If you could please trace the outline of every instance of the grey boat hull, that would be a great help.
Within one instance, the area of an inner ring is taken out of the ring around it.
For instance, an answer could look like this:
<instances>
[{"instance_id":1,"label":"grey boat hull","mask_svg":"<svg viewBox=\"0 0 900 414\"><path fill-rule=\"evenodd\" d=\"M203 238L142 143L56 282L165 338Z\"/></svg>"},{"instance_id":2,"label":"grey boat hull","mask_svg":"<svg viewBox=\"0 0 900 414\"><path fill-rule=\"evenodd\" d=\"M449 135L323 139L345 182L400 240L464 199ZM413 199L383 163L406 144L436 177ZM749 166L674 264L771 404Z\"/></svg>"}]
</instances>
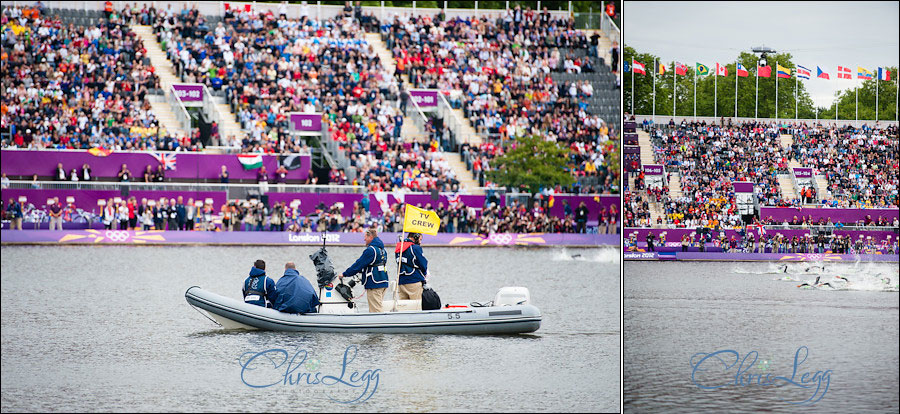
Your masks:
<instances>
[{"instance_id":1,"label":"grey boat hull","mask_svg":"<svg viewBox=\"0 0 900 414\"><path fill-rule=\"evenodd\" d=\"M381 313L325 314L287 314L219 295L195 286L184 292L188 303L207 312L226 328L236 328L280 331L311 332L395 333L488 335L530 333L539 329L541 321L541 312L531 305L454 308L426 311L405 311Z\"/></svg>"}]
</instances>

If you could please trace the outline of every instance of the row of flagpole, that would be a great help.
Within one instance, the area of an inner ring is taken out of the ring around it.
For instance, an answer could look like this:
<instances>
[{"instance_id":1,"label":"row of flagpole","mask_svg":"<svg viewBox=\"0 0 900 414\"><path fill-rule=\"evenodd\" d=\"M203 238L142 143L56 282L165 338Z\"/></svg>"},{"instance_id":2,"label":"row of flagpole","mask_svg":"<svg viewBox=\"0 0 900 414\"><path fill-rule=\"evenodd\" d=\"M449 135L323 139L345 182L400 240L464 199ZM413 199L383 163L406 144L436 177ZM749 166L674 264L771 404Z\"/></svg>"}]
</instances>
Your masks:
<instances>
[{"instance_id":1,"label":"row of flagpole","mask_svg":"<svg viewBox=\"0 0 900 414\"><path fill-rule=\"evenodd\" d=\"M655 57L653 68L653 85L652 116L655 123L656 93L655 79L659 69L659 60ZM795 120L799 119L799 76L794 74L795 84ZM739 62L735 61L735 118L738 114L738 85L739 77L738 73ZM779 119L778 102L778 80L779 76L777 68L781 67L776 63L775 86L775 120ZM718 118L717 109L717 79L719 75L719 65L717 62L714 83L714 118ZM878 120L879 82L881 76L879 67L873 78L876 82L876 108L875 120ZM754 118L758 119L759 66L757 64ZM631 68L631 113L634 114L634 63L637 63L632 59ZM676 115L677 79L677 72L673 76L673 120ZM858 123L858 103L859 81L861 74L856 76L855 101L855 122ZM694 99L693 118L696 119L696 85L699 74L699 65L694 70ZM838 120L838 112L839 98L835 103L835 120ZM818 119L818 108L813 101L816 121ZM900 92L898 92L898 102L900 102ZM677 71L675 67L676 63L672 68Z\"/></svg>"}]
</instances>

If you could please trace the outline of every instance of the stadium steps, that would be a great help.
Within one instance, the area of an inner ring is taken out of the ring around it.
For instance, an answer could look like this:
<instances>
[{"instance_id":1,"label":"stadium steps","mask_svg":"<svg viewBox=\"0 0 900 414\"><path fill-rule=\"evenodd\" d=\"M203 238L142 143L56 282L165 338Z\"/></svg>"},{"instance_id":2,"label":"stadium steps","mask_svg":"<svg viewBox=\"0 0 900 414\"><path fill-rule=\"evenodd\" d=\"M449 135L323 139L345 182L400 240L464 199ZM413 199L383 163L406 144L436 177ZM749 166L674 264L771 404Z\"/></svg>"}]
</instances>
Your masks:
<instances>
[{"instance_id":1,"label":"stadium steps","mask_svg":"<svg viewBox=\"0 0 900 414\"><path fill-rule=\"evenodd\" d=\"M639 140L640 155L641 165L655 164L655 160L653 154L653 146L650 135L646 132L641 129L638 129L637 132Z\"/></svg>"},{"instance_id":2,"label":"stadium steps","mask_svg":"<svg viewBox=\"0 0 900 414\"><path fill-rule=\"evenodd\" d=\"M426 145L429 144L429 140L426 134L415 125L412 118L405 115L403 124L401 127L401 138L406 142L418 142Z\"/></svg>"},{"instance_id":3,"label":"stadium steps","mask_svg":"<svg viewBox=\"0 0 900 414\"><path fill-rule=\"evenodd\" d=\"M794 187L794 183L790 174L777 174L777 180L780 190L782 194L782 198L789 200L799 199L797 192Z\"/></svg>"},{"instance_id":4,"label":"stadium steps","mask_svg":"<svg viewBox=\"0 0 900 414\"><path fill-rule=\"evenodd\" d=\"M460 154L455 152L443 152L444 157L446 158L455 175L456 179L460 182L460 188L465 190L470 194L483 195L484 191L479 187L478 182L474 180L472 172L468 171L465 164L462 159Z\"/></svg>"},{"instance_id":5,"label":"stadium steps","mask_svg":"<svg viewBox=\"0 0 900 414\"><path fill-rule=\"evenodd\" d=\"M391 76L395 73L396 67L391 51L387 49L386 45L382 40L380 34L376 33L365 33L365 39L373 48L383 65Z\"/></svg>"},{"instance_id":6,"label":"stadium steps","mask_svg":"<svg viewBox=\"0 0 900 414\"><path fill-rule=\"evenodd\" d=\"M673 171L669 173L669 179L668 183L669 189L669 196L672 198L680 198L684 196L682 190L680 172Z\"/></svg>"},{"instance_id":7,"label":"stadium steps","mask_svg":"<svg viewBox=\"0 0 900 414\"><path fill-rule=\"evenodd\" d=\"M220 139L226 139L232 135L240 139L244 138L247 133L242 129L240 124L237 122L235 114L231 110L224 97L212 97L215 103L215 107L219 114L219 117L222 121L222 125L219 125L219 131Z\"/></svg>"},{"instance_id":8,"label":"stadium steps","mask_svg":"<svg viewBox=\"0 0 900 414\"><path fill-rule=\"evenodd\" d=\"M832 200L832 195L829 189L829 185L826 176L822 175L816 175L815 180L817 188L817 196L819 201L824 200Z\"/></svg>"},{"instance_id":9,"label":"stadium steps","mask_svg":"<svg viewBox=\"0 0 900 414\"><path fill-rule=\"evenodd\" d=\"M656 223L658 219L664 216L664 214L661 203L656 202L655 198L651 200L648 194L647 196L651 223L650 228L664 228L664 226Z\"/></svg>"},{"instance_id":10,"label":"stadium steps","mask_svg":"<svg viewBox=\"0 0 900 414\"><path fill-rule=\"evenodd\" d=\"M170 87L174 83L180 82L170 61L166 58L166 54L161 49L155 38L151 26L137 25L131 26L137 37L143 41L144 46L147 50L147 54L160 80L160 85L166 95ZM187 135L187 132L182 129L178 122L173 109L165 99L156 101L151 99L151 106L154 113L162 126L170 132L177 134Z\"/></svg>"},{"instance_id":11,"label":"stadium steps","mask_svg":"<svg viewBox=\"0 0 900 414\"><path fill-rule=\"evenodd\" d=\"M481 136L477 134L477 132L471 124L468 118L466 118L462 109L452 109L455 115L462 121L461 130L457 138L457 142L461 144L464 143L468 143L473 146L479 146L482 144L482 140Z\"/></svg>"},{"instance_id":12,"label":"stadium steps","mask_svg":"<svg viewBox=\"0 0 900 414\"><path fill-rule=\"evenodd\" d=\"M793 143L793 136L790 134L781 134L779 137L780 145L781 143L782 148L789 148Z\"/></svg>"},{"instance_id":13,"label":"stadium steps","mask_svg":"<svg viewBox=\"0 0 900 414\"><path fill-rule=\"evenodd\" d=\"M802 168L802 166L797 160L793 159L791 159L788 164L789 168Z\"/></svg>"}]
</instances>

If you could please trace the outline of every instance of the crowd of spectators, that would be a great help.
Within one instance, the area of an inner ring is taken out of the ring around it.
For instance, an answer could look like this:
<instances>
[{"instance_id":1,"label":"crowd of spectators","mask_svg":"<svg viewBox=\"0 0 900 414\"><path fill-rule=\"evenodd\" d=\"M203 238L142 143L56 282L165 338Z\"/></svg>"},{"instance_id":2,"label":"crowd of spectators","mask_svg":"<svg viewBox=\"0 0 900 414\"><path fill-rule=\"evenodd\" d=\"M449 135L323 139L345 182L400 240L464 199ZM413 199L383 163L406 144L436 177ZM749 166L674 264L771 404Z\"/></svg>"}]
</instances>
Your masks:
<instances>
[{"instance_id":1,"label":"crowd of spectators","mask_svg":"<svg viewBox=\"0 0 900 414\"><path fill-rule=\"evenodd\" d=\"M119 150L171 150L192 147L191 137L174 136L161 127L152 110L147 95L151 90L159 88L159 79L153 67L148 64L145 47L117 12L93 25L81 26L63 22L58 16L46 14L46 10L4 4L0 18L3 50L0 56L0 88L3 94L0 127L5 132L2 147L35 148L90 148L99 146Z\"/></svg>"},{"instance_id":2,"label":"crowd of spectators","mask_svg":"<svg viewBox=\"0 0 900 414\"><path fill-rule=\"evenodd\" d=\"M459 105L476 130L495 142L486 142L475 151L476 175L495 157L503 154L502 142L514 141L516 137L536 134L570 148L570 164L567 169L576 177L599 176L598 185L583 189L593 192L611 192L618 174L606 168L607 158L617 147L617 131L598 116L588 113L586 99L594 95L593 85L587 80L556 82L550 76L551 72L595 72L596 56L577 57L565 48L585 49L596 40L575 29L572 19L555 19L546 11L539 13L517 6L495 20L485 17L447 20L442 12L434 17L398 15L389 23L382 24L382 32L396 62L396 76L406 74L413 87L433 88L448 92L450 104ZM461 96L449 91L462 90Z\"/></svg>"},{"instance_id":3,"label":"crowd of spectators","mask_svg":"<svg viewBox=\"0 0 900 414\"><path fill-rule=\"evenodd\" d=\"M762 206L793 207L817 203L822 207L853 208L887 208L897 206L898 167L897 160L897 128L893 126L881 128L843 126L829 127L820 125L759 123L754 122L709 124L684 120L679 125L670 120L668 125L654 126L644 120L644 128L653 139L656 163L664 165L668 173L679 172L683 197L671 197L667 186L657 189L644 189L642 172L634 172L635 188L629 188L625 195L625 224L639 226L696 227L700 226L730 228L743 226L742 220L738 213L732 183L742 181L754 182L757 201ZM824 175L830 186L824 191L805 184L798 188L798 198L786 198L778 185L778 174L788 174L791 161L812 169L813 176ZM650 217L650 204L656 202L663 213L654 224ZM800 217L794 224L829 224L829 219L814 221ZM782 147L781 134L792 134L792 146ZM875 220L866 220L864 225L881 225ZM763 223L775 224L770 218Z\"/></svg>"}]
</instances>

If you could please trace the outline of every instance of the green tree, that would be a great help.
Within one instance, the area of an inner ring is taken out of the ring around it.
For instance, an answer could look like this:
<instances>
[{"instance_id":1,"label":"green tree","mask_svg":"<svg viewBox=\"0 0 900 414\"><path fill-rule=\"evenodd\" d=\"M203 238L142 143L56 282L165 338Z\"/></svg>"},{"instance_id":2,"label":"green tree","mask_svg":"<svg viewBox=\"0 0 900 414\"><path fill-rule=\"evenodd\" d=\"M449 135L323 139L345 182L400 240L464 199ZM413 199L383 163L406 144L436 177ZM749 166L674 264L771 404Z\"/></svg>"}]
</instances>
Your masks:
<instances>
[{"instance_id":1,"label":"green tree","mask_svg":"<svg viewBox=\"0 0 900 414\"><path fill-rule=\"evenodd\" d=\"M566 186L573 184L576 179L566 170L568 149L560 146L557 142L544 140L536 135L517 139L514 149L509 149L504 156L497 158L494 163L492 171L487 172L487 177L499 185L510 187L518 187L523 186L527 192L536 192L542 187L561 185Z\"/></svg>"}]
</instances>

